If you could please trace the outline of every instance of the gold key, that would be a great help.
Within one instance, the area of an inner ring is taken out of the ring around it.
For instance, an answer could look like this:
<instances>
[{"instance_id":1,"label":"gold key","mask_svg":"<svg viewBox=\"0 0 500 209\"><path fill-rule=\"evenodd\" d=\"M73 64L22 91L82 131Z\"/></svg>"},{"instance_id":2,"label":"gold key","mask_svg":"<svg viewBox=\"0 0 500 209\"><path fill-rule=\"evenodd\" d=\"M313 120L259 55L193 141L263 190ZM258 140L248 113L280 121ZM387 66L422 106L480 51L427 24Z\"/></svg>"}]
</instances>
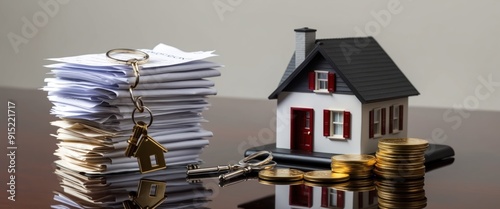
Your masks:
<instances>
[{"instance_id":1,"label":"gold key","mask_svg":"<svg viewBox=\"0 0 500 209\"><path fill-rule=\"evenodd\" d=\"M165 160L164 155L167 151L169 151L147 134L147 126L143 121L138 121L133 129L133 133L128 141L129 145L126 149L125 155L129 157L136 157L138 161L139 167L141 173L147 173L167 168Z\"/></svg>"},{"instance_id":2,"label":"gold key","mask_svg":"<svg viewBox=\"0 0 500 209\"><path fill-rule=\"evenodd\" d=\"M126 149L125 151L125 155L128 157L132 157L136 151L137 149L137 143L142 135L145 134L147 134L147 125L142 121L138 121L138 122L133 128L133 133L130 137L128 141L129 145Z\"/></svg>"}]
</instances>

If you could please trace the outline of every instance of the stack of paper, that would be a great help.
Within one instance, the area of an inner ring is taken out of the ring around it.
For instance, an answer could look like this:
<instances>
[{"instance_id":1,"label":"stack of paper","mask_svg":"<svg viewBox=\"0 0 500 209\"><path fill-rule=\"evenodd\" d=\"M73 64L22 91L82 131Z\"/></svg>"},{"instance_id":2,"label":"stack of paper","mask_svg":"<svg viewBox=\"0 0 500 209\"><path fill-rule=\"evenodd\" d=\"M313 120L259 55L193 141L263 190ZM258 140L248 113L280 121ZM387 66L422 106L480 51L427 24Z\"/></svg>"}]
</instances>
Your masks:
<instances>
[{"instance_id":1,"label":"stack of paper","mask_svg":"<svg viewBox=\"0 0 500 209\"><path fill-rule=\"evenodd\" d=\"M56 135L58 148L55 153L60 159L56 161L56 165L73 170L93 174L113 173L128 171L137 171L139 167L135 158L125 157L124 152L134 124L131 117L135 107L130 97L129 86L136 81L131 67L113 62L103 53L71 57L48 59L59 63L46 66L51 69L52 78L47 78L44 90L48 92L48 98L53 104L51 113L62 119L51 124L59 128ZM141 65L140 74L140 82L133 92L135 96L141 96L145 106L152 110L154 118L153 124L148 128L148 134L169 150L165 155L167 166L180 165L197 162L201 149L209 143L207 137L213 136L211 132L203 129L200 124L205 121L200 113L208 107L206 96L216 94L214 83L206 78L221 75L217 69L220 65L212 62L201 60L215 55L211 52L184 52L161 43L152 50L140 50L149 54L150 58L146 64ZM135 119L149 123L150 119L148 111L142 113L136 112Z\"/></svg>"},{"instance_id":2,"label":"stack of paper","mask_svg":"<svg viewBox=\"0 0 500 209\"><path fill-rule=\"evenodd\" d=\"M165 195L166 199L157 202L160 204L158 208L201 208L206 206L208 199L213 193L213 191L204 187L202 183L187 183L185 177L186 170L184 167L180 168L173 168L171 167L165 170L146 174L133 173L129 173L105 175L85 175L63 168L57 168L55 172L60 180L60 184L63 190L55 191L54 200L60 203L51 207L57 209L78 208L123 208L123 202L130 199L130 194L137 193L141 180L151 180L166 185ZM156 188L156 192L162 189Z\"/></svg>"}]
</instances>

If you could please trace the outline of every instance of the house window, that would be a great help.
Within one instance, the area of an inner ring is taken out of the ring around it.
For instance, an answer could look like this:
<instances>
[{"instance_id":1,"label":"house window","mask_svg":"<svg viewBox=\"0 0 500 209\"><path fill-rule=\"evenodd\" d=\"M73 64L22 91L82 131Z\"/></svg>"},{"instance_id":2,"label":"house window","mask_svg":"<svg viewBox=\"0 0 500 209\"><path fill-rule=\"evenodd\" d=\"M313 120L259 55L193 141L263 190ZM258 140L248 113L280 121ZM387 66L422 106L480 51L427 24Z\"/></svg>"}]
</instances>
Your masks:
<instances>
[{"instance_id":1,"label":"house window","mask_svg":"<svg viewBox=\"0 0 500 209\"><path fill-rule=\"evenodd\" d=\"M391 123L392 121L392 129L393 133L397 133L399 130L399 108L392 108L393 110L393 114L391 115L393 115L392 119Z\"/></svg>"},{"instance_id":2,"label":"house window","mask_svg":"<svg viewBox=\"0 0 500 209\"><path fill-rule=\"evenodd\" d=\"M316 81L315 90L324 91L328 91L328 72L326 71L315 71L316 77Z\"/></svg>"},{"instance_id":3,"label":"house window","mask_svg":"<svg viewBox=\"0 0 500 209\"><path fill-rule=\"evenodd\" d=\"M404 115L403 109L403 105L391 105L389 109L389 116L390 120L389 127L389 133L397 133L402 130L403 130L403 113Z\"/></svg>"},{"instance_id":4,"label":"house window","mask_svg":"<svg viewBox=\"0 0 500 209\"><path fill-rule=\"evenodd\" d=\"M381 119L381 110L382 109L378 108L374 110L373 125L373 131L374 137L380 137L381 135L381 124L382 126Z\"/></svg>"},{"instance_id":5,"label":"house window","mask_svg":"<svg viewBox=\"0 0 500 209\"><path fill-rule=\"evenodd\" d=\"M343 137L343 112L337 111L331 111L331 122L332 124L330 128L330 136L337 137Z\"/></svg>"},{"instance_id":6,"label":"house window","mask_svg":"<svg viewBox=\"0 0 500 209\"><path fill-rule=\"evenodd\" d=\"M381 136L386 134L386 108L376 108L370 111L369 112L369 138L376 138L381 137Z\"/></svg>"},{"instance_id":7,"label":"house window","mask_svg":"<svg viewBox=\"0 0 500 209\"><path fill-rule=\"evenodd\" d=\"M335 90L335 75L333 72L325 71L312 71L310 72L309 73L309 89L314 91L315 92L321 92L325 93L330 92L334 92Z\"/></svg>"},{"instance_id":8,"label":"house window","mask_svg":"<svg viewBox=\"0 0 500 209\"><path fill-rule=\"evenodd\" d=\"M350 138L350 113L349 111L345 111L331 110L326 109L325 111L324 109L324 136L331 138L338 139L345 139Z\"/></svg>"}]
</instances>

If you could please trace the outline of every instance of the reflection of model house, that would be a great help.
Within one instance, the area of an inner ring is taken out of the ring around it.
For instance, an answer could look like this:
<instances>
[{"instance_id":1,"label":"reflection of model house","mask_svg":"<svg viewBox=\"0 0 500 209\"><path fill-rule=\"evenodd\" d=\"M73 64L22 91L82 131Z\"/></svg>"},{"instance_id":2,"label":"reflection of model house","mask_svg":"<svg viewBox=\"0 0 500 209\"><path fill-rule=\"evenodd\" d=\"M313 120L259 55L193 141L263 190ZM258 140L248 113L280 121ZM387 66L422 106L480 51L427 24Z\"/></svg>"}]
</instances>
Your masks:
<instances>
[{"instance_id":1,"label":"reflection of model house","mask_svg":"<svg viewBox=\"0 0 500 209\"><path fill-rule=\"evenodd\" d=\"M360 192L354 191L344 191L329 187L314 187L303 185L276 185L275 198L275 208L285 209L286 208L320 208L341 209L345 208L354 209L360 209L377 208L378 203L377 200L376 190Z\"/></svg>"},{"instance_id":2,"label":"reflection of model house","mask_svg":"<svg viewBox=\"0 0 500 209\"><path fill-rule=\"evenodd\" d=\"M420 94L414 87L379 44L372 37L327 39L315 39L315 29L303 28L296 30L296 49L276 90L270 95L268 99L277 99L277 148L341 154L350 153L375 153L379 137L407 137L407 123L408 97Z\"/></svg>"}]
</instances>

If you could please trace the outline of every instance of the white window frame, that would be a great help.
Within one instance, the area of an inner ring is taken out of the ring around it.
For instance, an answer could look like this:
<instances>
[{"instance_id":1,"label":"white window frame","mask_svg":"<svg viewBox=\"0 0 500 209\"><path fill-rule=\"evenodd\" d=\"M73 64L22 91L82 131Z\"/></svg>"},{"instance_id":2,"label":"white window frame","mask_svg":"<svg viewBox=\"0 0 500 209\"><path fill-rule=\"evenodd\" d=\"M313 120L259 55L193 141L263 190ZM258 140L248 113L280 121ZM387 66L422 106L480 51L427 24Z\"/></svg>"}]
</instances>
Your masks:
<instances>
[{"instance_id":1,"label":"white window frame","mask_svg":"<svg viewBox=\"0 0 500 209\"><path fill-rule=\"evenodd\" d=\"M382 108L377 108L373 109L373 136L374 138L378 138L382 136L381 132L382 128L382 120L381 122L382 116Z\"/></svg>"},{"instance_id":2,"label":"white window frame","mask_svg":"<svg viewBox=\"0 0 500 209\"><path fill-rule=\"evenodd\" d=\"M392 106L393 112L392 114L393 118L391 118L392 128L393 128L392 133L392 134L396 134L399 133L399 123L400 117L399 119L400 104L396 105L394 105Z\"/></svg>"},{"instance_id":3,"label":"white window frame","mask_svg":"<svg viewBox=\"0 0 500 209\"><path fill-rule=\"evenodd\" d=\"M330 134L329 138L332 139L345 139L343 131L344 131L344 110L329 110L330 112L330 122L329 120L330 126L330 131L329 129ZM336 122L334 117L336 113L340 114L341 119L340 120L339 122ZM340 126L341 133L335 133L335 129L336 125L338 127Z\"/></svg>"},{"instance_id":4,"label":"white window frame","mask_svg":"<svg viewBox=\"0 0 500 209\"><path fill-rule=\"evenodd\" d=\"M329 72L327 71L314 71L315 73L315 88L314 92L326 93L330 92L328 90L328 76ZM319 75L321 74L325 74L326 76L326 78L318 78L320 77ZM324 82L325 85L324 88L319 88L321 87L320 83L323 82Z\"/></svg>"}]
</instances>

